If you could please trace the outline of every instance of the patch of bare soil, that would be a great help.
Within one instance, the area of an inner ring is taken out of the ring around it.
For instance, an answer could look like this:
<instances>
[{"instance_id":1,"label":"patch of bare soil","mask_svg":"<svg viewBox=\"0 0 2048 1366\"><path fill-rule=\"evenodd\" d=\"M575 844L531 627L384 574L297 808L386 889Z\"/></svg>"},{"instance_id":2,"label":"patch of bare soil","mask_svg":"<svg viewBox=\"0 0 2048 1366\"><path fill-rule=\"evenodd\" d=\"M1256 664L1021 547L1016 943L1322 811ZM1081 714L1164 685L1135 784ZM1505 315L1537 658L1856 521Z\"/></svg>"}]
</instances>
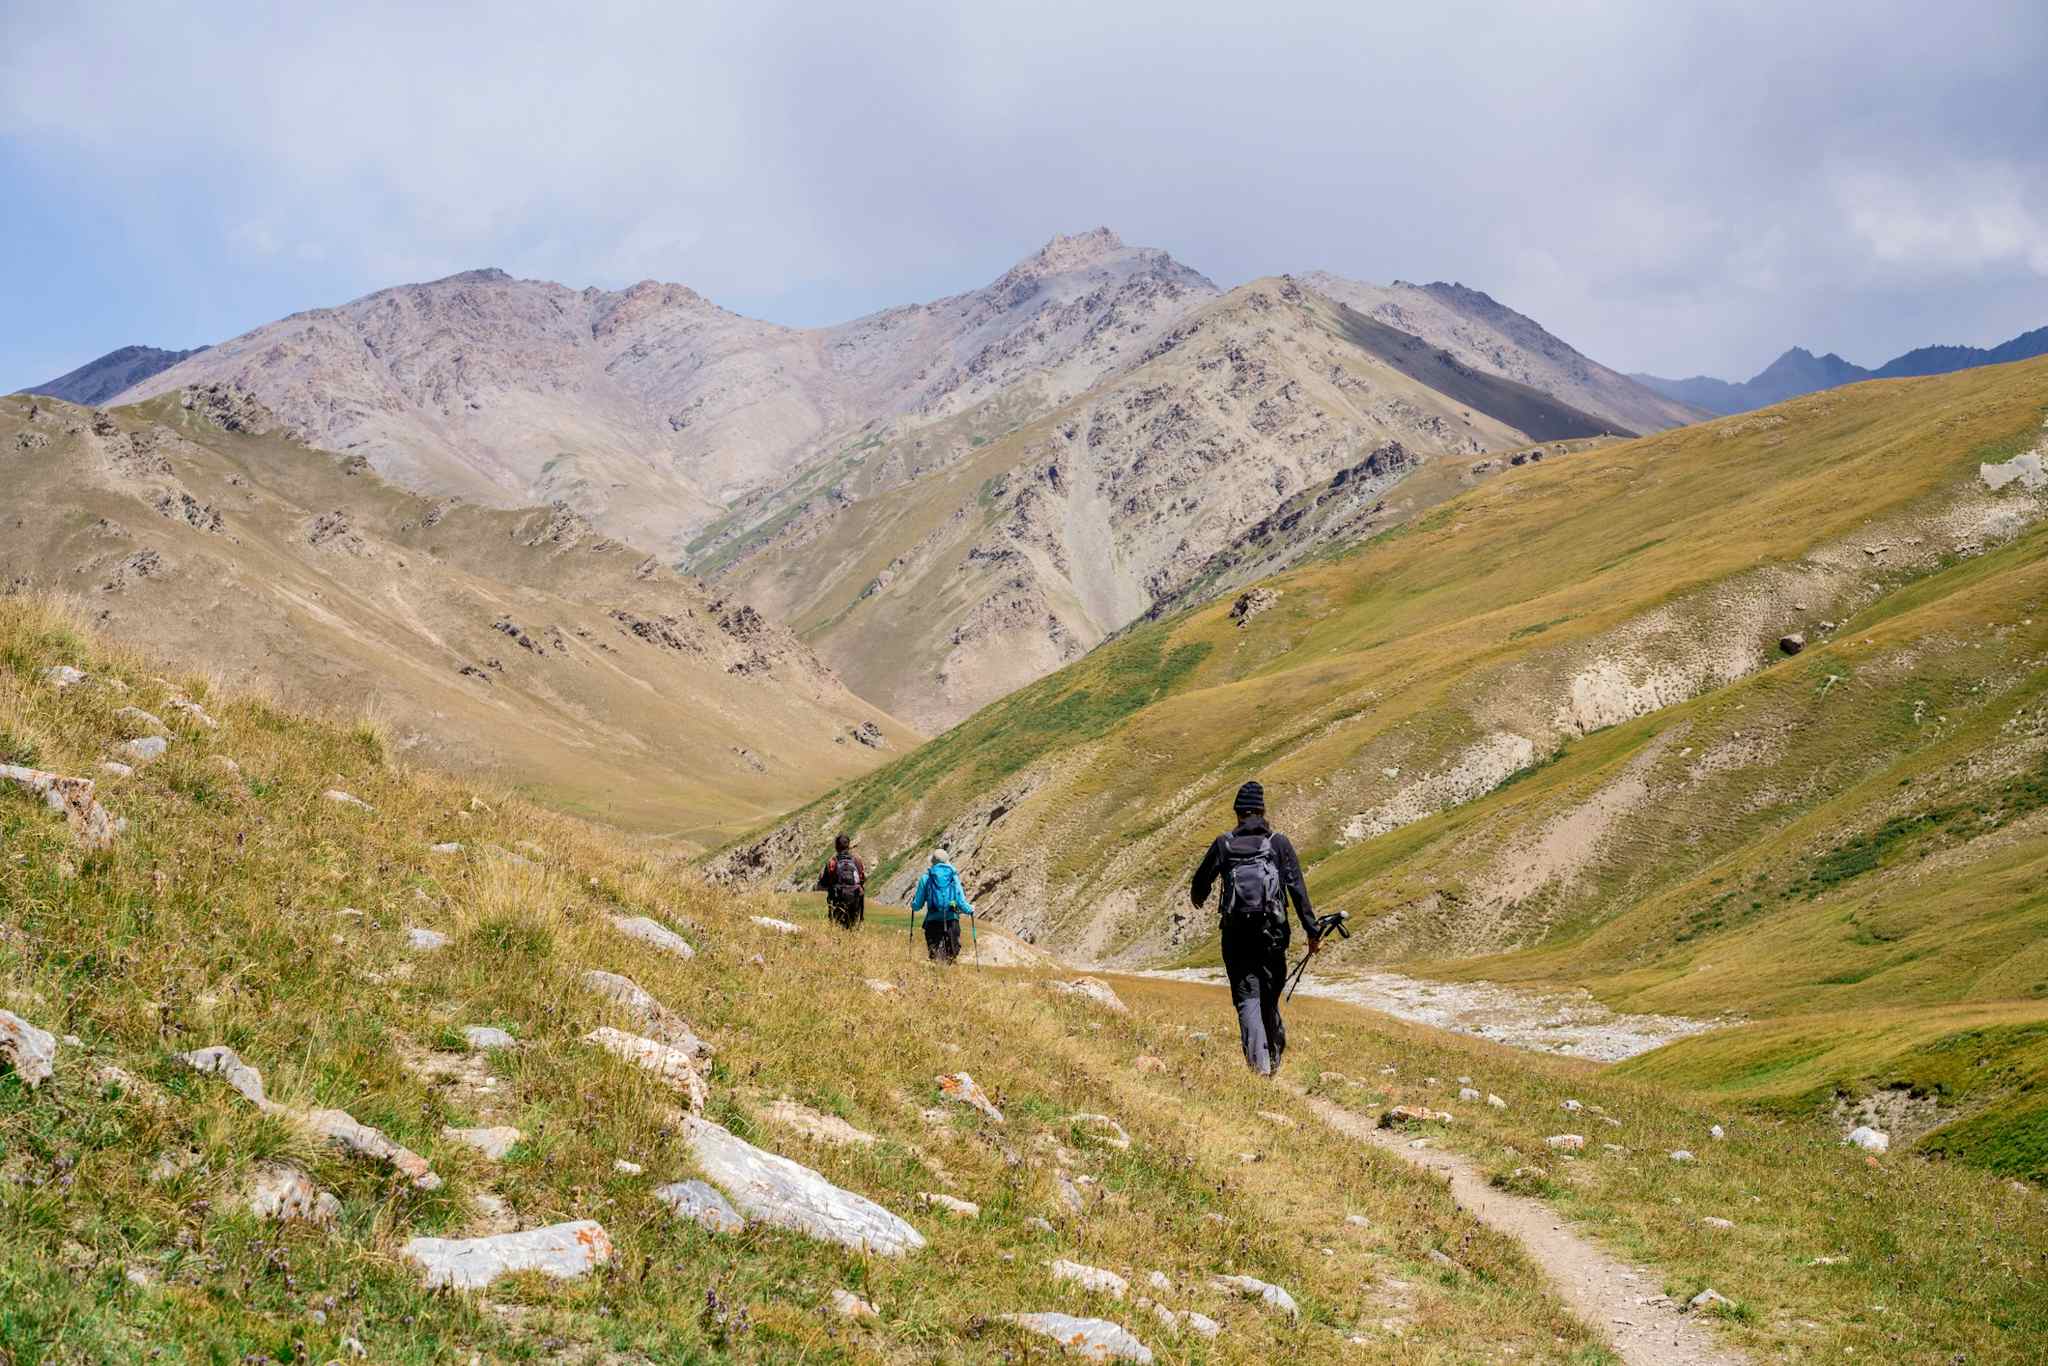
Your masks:
<instances>
[{"instance_id":1,"label":"patch of bare soil","mask_svg":"<svg viewBox=\"0 0 2048 1366\"><path fill-rule=\"evenodd\" d=\"M1606 1336L1626 1366L1744 1366L1749 1357L1717 1342L1709 1326L1657 1290L1661 1278L1652 1270L1623 1264L1562 1224L1557 1213L1538 1200L1493 1189L1475 1163L1461 1155L1438 1148L1412 1149L1401 1134L1376 1129L1373 1121L1331 1103L1303 1095L1313 1112L1334 1131L1370 1144L1411 1165L1444 1177L1459 1204L1488 1226L1516 1239L1544 1272L1561 1298L1587 1325Z\"/></svg>"}]
</instances>

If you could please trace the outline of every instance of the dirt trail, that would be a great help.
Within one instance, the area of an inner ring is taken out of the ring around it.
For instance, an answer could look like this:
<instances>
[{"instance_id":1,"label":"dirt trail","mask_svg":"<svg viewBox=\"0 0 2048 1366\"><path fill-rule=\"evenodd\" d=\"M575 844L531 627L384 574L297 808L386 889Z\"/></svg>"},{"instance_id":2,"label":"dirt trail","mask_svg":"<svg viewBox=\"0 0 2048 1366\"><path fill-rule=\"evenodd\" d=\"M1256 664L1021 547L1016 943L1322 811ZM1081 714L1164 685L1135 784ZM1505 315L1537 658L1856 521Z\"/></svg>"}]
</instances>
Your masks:
<instances>
[{"instance_id":1,"label":"dirt trail","mask_svg":"<svg viewBox=\"0 0 2048 1366\"><path fill-rule=\"evenodd\" d=\"M1540 1201L1493 1189L1471 1159L1438 1148L1412 1149L1405 1137L1377 1129L1372 1120L1296 1090L1315 1113L1331 1129L1371 1144L1413 1166L1446 1177L1457 1202L1485 1224L1518 1240L1551 1280L1563 1300L1588 1326L1605 1335L1627 1366L1748 1366L1749 1357L1717 1342L1712 1329L1661 1294L1657 1273L1618 1261L1563 1225L1558 1214Z\"/></svg>"}]
</instances>

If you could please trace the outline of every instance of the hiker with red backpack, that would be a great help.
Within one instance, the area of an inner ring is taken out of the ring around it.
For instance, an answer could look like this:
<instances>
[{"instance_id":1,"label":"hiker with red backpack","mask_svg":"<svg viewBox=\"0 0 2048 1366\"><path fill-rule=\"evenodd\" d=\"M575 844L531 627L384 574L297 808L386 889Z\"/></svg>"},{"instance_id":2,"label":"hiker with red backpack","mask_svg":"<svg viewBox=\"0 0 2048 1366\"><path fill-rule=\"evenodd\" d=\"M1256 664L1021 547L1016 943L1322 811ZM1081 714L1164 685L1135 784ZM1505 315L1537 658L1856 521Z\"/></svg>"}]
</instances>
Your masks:
<instances>
[{"instance_id":1,"label":"hiker with red backpack","mask_svg":"<svg viewBox=\"0 0 2048 1366\"><path fill-rule=\"evenodd\" d=\"M925 939L930 960L941 965L957 963L961 948L960 916L974 917L975 912L945 851L939 848L931 854L929 866L917 884L911 906L913 928L919 911L925 912Z\"/></svg>"},{"instance_id":2,"label":"hiker with red backpack","mask_svg":"<svg viewBox=\"0 0 2048 1366\"><path fill-rule=\"evenodd\" d=\"M1233 1002L1238 1014L1243 1051L1248 1067L1263 1076L1276 1072L1287 1042L1280 1014L1281 992L1288 974L1286 958L1291 930L1287 913L1290 899L1304 928L1309 956L1320 948L1319 922L1314 918L1297 853L1286 836L1273 830L1266 819L1263 787L1258 781L1249 781L1240 786L1233 804L1237 827L1213 840L1194 876L1190 893L1194 907L1203 907L1213 884L1222 883L1219 907L1222 953Z\"/></svg>"},{"instance_id":3,"label":"hiker with red backpack","mask_svg":"<svg viewBox=\"0 0 2048 1366\"><path fill-rule=\"evenodd\" d=\"M852 852L850 836L842 832L834 838L835 852L825 865L814 889L826 892L828 915L832 922L848 930L857 928L864 919L864 892L866 873L864 862Z\"/></svg>"}]
</instances>

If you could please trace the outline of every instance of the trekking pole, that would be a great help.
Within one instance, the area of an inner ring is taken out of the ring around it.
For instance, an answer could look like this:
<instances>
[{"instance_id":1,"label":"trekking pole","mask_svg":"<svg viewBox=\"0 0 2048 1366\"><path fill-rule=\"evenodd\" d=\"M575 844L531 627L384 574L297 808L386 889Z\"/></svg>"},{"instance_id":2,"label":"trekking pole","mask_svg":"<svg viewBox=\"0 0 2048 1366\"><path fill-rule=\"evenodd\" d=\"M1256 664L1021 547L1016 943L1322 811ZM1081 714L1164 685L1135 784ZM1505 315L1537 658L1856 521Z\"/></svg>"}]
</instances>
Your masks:
<instances>
[{"instance_id":1,"label":"trekking pole","mask_svg":"<svg viewBox=\"0 0 2048 1366\"><path fill-rule=\"evenodd\" d=\"M1316 935L1318 943L1334 929L1342 938L1348 938L1349 934L1344 923L1348 917L1346 913L1339 912L1317 918ZM1304 975L1306 967L1315 954L1310 950L1303 958L1292 974L1283 1001L1290 1001L1299 982Z\"/></svg>"},{"instance_id":2,"label":"trekking pole","mask_svg":"<svg viewBox=\"0 0 2048 1366\"><path fill-rule=\"evenodd\" d=\"M969 911L970 930L973 942L975 955L975 965L979 967L978 936L978 928L977 917Z\"/></svg>"}]
</instances>

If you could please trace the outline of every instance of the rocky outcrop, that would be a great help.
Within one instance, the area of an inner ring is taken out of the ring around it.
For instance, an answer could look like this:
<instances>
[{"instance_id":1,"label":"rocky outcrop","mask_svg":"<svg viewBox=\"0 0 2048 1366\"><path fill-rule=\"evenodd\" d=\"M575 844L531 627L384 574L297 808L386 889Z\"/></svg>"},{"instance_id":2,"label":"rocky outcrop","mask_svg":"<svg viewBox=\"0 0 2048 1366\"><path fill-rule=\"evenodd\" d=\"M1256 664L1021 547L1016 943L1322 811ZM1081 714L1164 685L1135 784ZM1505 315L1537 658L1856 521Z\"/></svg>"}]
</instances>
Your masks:
<instances>
[{"instance_id":1,"label":"rocky outcrop","mask_svg":"<svg viewBox=\"0 0 2048 1366\"><path fill-rule=\"evenodd\" d=\"M1004 1320L1054 1342L1066 1354L1087 1361L1105 1362L1120 1361L1147 1363L1154 1361L1153 1353L1129 1331L1114 1323L1103 1319L1078 1317L1055 1311L1003 1315Z\"/></svg>"},{"instance_id":2,"label":"rocky outcrop","mask_svg":"<svg viewBox=\"0 0 2048 1366\"><path fill-rule=\"evenodd\" d=\"M55 1037L8 1010L0 1009L0 1058L9 1064L26 1089L35 1090L53 1075L56 1047Z\"/></svg>"},{"instance_id":3,"label":"rocky outcrop","mask_svg":"<svg viewBox=\"0 0 2048 1366\"><path fill-rule=\"evenodd\" d=\"M744 1221L723 1194L703 1180L688 1180L656 1188L653 1194L679 1218L689 1220L714 1233L738 1233L744 1229Z\"/></svg>"},{"instance_id":4,"label":"rocky outcrop","mask_svg":"<svg viewBox=\"0 0 2048 1366\"><path fill-rule=\"evenodd\" d=\"M706 1097L705 1083L694 1061L694 1053L653 1039L631 1034L609 1027L600 1027L585 1035L584 1040L643 1068L684 1093L692 1110L702 1110Z\"/></svg>"},{"instance_id":5,"label":"rocky outcrop","mask_svg":"<svg viewBox=\"0 0 2048 1366\"><path fill-rule=\"evenodd\" d=\"M115 823L95 798L95 783L89 779L63 776L19 765L0 764L0 780L41 798L50 809L63 815L79 845L90 850L104 850L112 847L116 835Z\"/></svg>"},{"instance_id":6,"label":"rocky outcrop","mask_svg":"<svg viewBox=\"0 0 2048 1366\"><path fill-rule=\"evenodd\" d=\"M611 923L623 935L684 959L695 957L695 950L682 936L649 917L612 915Z\"/></svg>"},{"instance_id":7,"label":"rocky outcrop","mask_svg":"<svg viewBox=\"0 0 2048 1366\"><path fill-rule=\"evenodd\" d=\"M710 1057L714 1051L711 1045L699 1038L685 1021L630 979L621 975L600 970L589 970L582 975L581 982L586 990L616 1003L652 1038L681 1049L694 1057Z\"/></svg>"},{"instance_id":8,"label":"rocky outcrop","mask_svg":"<svg viewBox=\"0 0 2048 1366\"><path fill-rule=\"evenodd\" d=\"M399 1255L420 1268L427 1288L482 1290L500 1277L523 1272L537 1272L556 1279L575 1279L610 1263L613 1253L611 1238L602 1225L593 1220L579 1220L521 1232L466 1239L419 1237L406 1242Z\"/></svg>"},{"instance_id":9,"label":"rocky outcrop","mask_svg":"<svg viewBox=\"0 0 2048 1366\"><path fill-rule=\"evenodd\" d=\"M926 1239L904 1220L869 1199L837 1187L815 1171L789 1159L757 1148L717 1125L694 1115L685 1119L684 1135L699 1165L748 1220L786 1229L875 1255L902 1256L924 1248Z\"/></svg>"}]
</instances>

